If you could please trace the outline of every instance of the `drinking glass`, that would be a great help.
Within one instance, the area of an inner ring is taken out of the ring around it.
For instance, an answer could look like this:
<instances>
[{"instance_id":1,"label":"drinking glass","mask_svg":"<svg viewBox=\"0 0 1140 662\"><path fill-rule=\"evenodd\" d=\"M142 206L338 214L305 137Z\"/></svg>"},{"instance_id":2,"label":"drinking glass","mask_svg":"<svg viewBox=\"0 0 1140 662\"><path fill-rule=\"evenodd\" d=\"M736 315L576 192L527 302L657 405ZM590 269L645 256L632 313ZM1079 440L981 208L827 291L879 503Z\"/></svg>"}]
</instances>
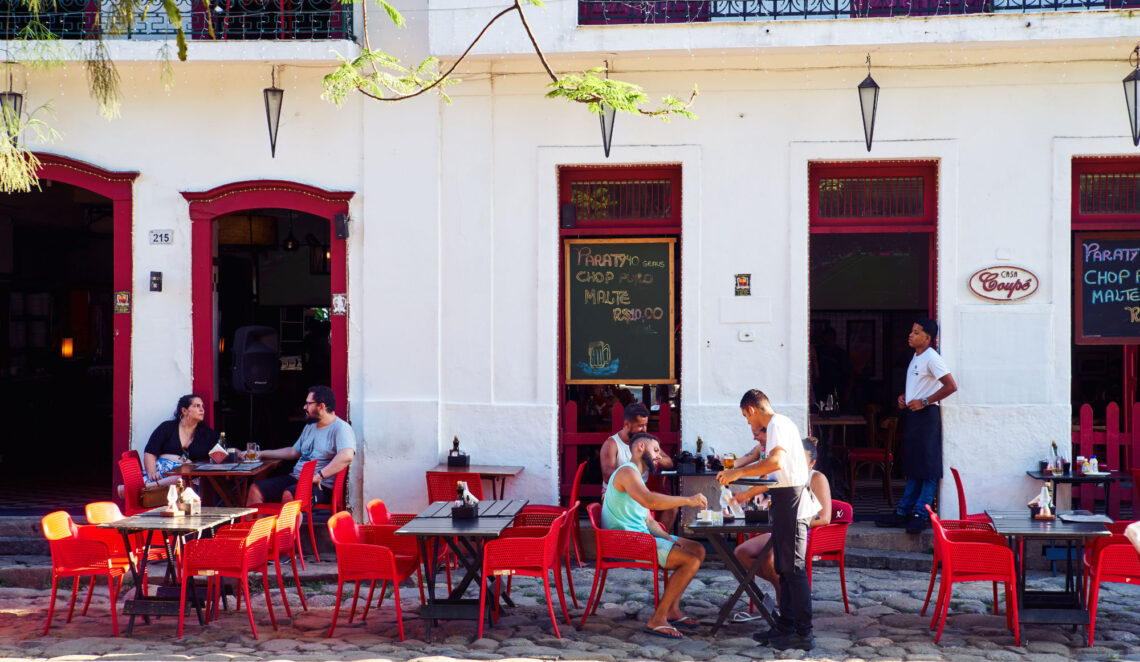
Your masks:
<instances>
[{"instance_id":1,"label":"drinking glass","mask_svg":"<svg viewBox=\"0 0 1140 662\"><path fill-rule=\"evenodd\" d=\"M251 462L255 461L259 458L260 452L259 444L251 442L247 444L245 455L246 461Z\"/></svg>"},{"instance_id":2,"label":"drinking glass","mask_svg":"<svg viewBox=\"0 0 1140 662\"><path fill-rule=\"evenodd\" d=\"M1053 476L1061 476L1063 472L1063 466L1059 460L1050 465L1051 471Z\"/></svg>"},{"instance_id":3,"label":"drinking glass","mask_svg":"<svg viewBox=\"0 0 1140 662\"><path fill-rule=\"evenodd\" d=\"M736 457L733 453L729 453L724 456L723 461L723 465L725 469L733 469L735 465L735 461Z\"/></svg>"}]
</instances>

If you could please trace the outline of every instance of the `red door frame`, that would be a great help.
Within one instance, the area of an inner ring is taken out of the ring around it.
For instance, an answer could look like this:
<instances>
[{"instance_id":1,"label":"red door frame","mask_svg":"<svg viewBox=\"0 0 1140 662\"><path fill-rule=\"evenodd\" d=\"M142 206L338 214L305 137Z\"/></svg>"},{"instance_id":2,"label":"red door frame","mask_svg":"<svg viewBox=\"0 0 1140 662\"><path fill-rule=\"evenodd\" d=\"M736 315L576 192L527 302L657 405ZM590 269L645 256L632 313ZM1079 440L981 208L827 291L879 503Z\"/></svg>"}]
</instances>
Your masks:
<instances>
[{"instance_id":1,"label":"red door frame","mask_svg":"<svg viewBox=\"0 0 1140 662\"><path fill-rule=\"evenodd\" d=\"M682 169L680 165L643 165L577 166L567 165L558 167L559 205L571 202L571 183L582 181L631 181L668 179L671 183L670 214L668 218L649 221L631 219L577 220L573 228L559 228L558 298L558 366L560 494L568 499L577 465L577 446L596 444L600 446L614 432L596 433L578 433L576 420L568 421L568 410L576 417L577 406L572 407L565 400L565 340L562 335L565 323L563 240L568 238L666 236L676 237L679 257L681 239ZM664 449L671 455L679 451L680 443L679 420L670 420L666 424L669 428L658 433ZM583 485L580 496L600 496L600 487ZM620 429L621 419L619 414L614 417L613 428ZM681 312L678 306L675 324L680 324ZM679 284L674 295L680 301L681 293ZM680 362L677 363L677 373L679 381Z\"/></svg>"},{"instance_id":2,"label":"red door frame","mask_svg":"<svg viewBox=\"0 0 1140 662\"><path fill-rule=\"evenodd\" d=\"M928 295L928 315L933 319L937 319L937 306L938 244L937 240L938 176L938 161L871 161L867 162L813 162L809 164L809 233L814 234L913 233L927 233L929 240ZM820 218L818 206L814 204L819 179L826 177L853 177L875 177L924 176L924 202L922 212L917 216L880 219L862 217L840 218Z\"/></svg>"},{"instance_id":3,"label":"red door frame","mask_svg":"<svg viewBox=\"0 0 1140 662\"><path fill-rule=\"evenodd\" d=\"M36 157L41 162L36 175L41 179L64 183L84 189L110 199L113 207L113 291L132 294L133 251L132 247L133 207L133 183L140 173L109 171L91 164L53 154L37 153ZM113 476L109 491L113 494L113 486L121 481L117 465L118 458L130 445L132 313L129 307L126 313L113 312L112 443Z\"/></svg>"},{"instance_id":4,"label":"red door frame","mask_svg":"<svg viewBox=\"0 0 1140 662\"><path fill-rule=\"evenodd\" d=\"M348 214L348 205L355 193L343 191L330 191L299 183L276 180L251 180L223 185L203 192L182 192L183 197L188 201L192 230L191 264L192 296L192 351L193 391L202 396L206 404L206 421L213 425L213 404L215 400L214 361L217 353L213 343L213 330L215 323L213 312L213 221L220 216L253 209L274 208L293 210L325 218L330 222L330 247L331 293L347 293L347 249L345 240L336 238L333 225L336 214ZM347 376L348 346L347 313L331 316L331 334L332 360L330 385L343 405L337 413L348 420L348 381Z\"/></svg>"},{"instance_id":5,"label":"red door frame","mask_svg":"<svg viewBox=\"0 0 1140 662\"><path fill-rule=\"evenodd\" d=\"M1087 174L1109 174L1140 173L1140 157L1099 157L1073 158L1071 170L1071 231L1140 231L1140 216L1133 214L1083 214L1080 208L1080 176ZM1122 344L1123 367L1123 425L1125 430L1133 430L1132 412L1137 401L1137 364L1140 359L1140 346L1133 344Z\"/></svg>"}]
</instances>

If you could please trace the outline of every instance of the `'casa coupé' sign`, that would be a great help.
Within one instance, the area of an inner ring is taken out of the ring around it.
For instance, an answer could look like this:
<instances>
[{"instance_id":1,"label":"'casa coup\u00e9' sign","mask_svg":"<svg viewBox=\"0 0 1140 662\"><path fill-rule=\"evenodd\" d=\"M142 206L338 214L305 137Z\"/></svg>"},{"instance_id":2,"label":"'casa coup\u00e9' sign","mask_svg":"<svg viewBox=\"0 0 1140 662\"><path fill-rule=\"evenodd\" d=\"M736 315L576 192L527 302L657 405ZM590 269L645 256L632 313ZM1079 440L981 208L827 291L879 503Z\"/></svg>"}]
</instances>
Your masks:
<instances>
[{"instance_id":1,"label":"'casa coup\u00e9' sign","mask_svg":"<svg viewBox=\"0 0 1140 662\"><path fill-rule=\"evenodd\" d=\"M1029 297L1037 291L1039 284L1037 276L1028 270L1020 267L1004 265L985 268L974 273L969 280L969 287L972 292L985 299L1002 302L1015 301Z\"/></svg>"}]
</instances>

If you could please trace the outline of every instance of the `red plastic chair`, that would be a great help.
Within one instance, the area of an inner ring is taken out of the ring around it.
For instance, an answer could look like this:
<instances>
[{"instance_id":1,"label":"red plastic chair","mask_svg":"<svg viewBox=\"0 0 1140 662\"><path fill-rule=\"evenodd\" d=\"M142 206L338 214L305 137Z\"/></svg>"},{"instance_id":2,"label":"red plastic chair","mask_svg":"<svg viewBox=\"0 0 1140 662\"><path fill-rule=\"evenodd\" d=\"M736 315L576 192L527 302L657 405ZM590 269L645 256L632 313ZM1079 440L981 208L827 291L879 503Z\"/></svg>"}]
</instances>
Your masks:
<instances>
[{"instance_id":1,"label":"red plastic chair","mask_svg":"<svg viewBox=\"0 0 1140 662\"><path fill-rule=\"evenodd\" d=\"M555 517L567 511L569 507L555 505L535 504L528 504L521 510L520 515L526 515L542 513L548 513ZM582 559L583 554L580 520L575 518L570 523L570 543L574 545L574 550L577 556L579 568L583 567ZM579 502L579 491L582 479L587 462L582 462L579 466L575 476L569 503L574 504Z\"/></svg>"},{"instance_id":2,"label":"red plastic chair","mask_svg":"<svg viewBox=\"0 0 1140 662\"><path fill-rule=\"evenodd\" d=\"M662 582L667 581L667 571L658 566L656 543L654 537L650 534L630 531L605 529L601 522L601 503L592 503L587 506L587 511L591 524L595 530L596 555L595 574L590 596L579 627L583 627L590 614L596 612L605 583L608 570L616 568L629 568L650 570L653 574L654 604L655 608L659 600L658 571L662 576Z\"/></svg>"},{"instance_id":3,"label":"red plastic chair","mask_svg":"<svg viewBox=\"0 0 1140 662\"><path fill-rule=\"evenodd\" d=\"M967 542L988 543L1004 545L1006 540L997 534L991 523L971 520L940 520L942 527L949 539L960 542ZM936 544L932 564L932 568L926 596L920 615L924 615L930 600L938 571L942 564L940 549ZM994 614L999 613L997 580L993 582L993 594ZM935 626L932 618L931 629Z\"/></svg>"},{"instance_id":4,"label":"red plastic chair","mask_svg":"<svg viewBox=\"0 0 1140 662\"><path fill-rule=\"evenodd\" d=\"M108 581L113 635L118 637L117 612L117 601L123 578L129 569L128 561L124 552L117 552L109 543L119 537L118 548L122 547L121 539L114 531L92 527L77 527L66 511L56 511L43 517L41 521L42 531L49 542L52 562L52 577L51 596L43 636L47 635L53 615L59 579L73 577L72 593L68 611L67 623L71 621L81 577L89 575L92 587L97 576L106 576ZM89 588L88 597L83 609L85 615L92 595Z\"/></svg>"},{"instance_id":5,"label":"red plastic chair","mask_svg":"<svg viewBox=\"0 0 1140 662\"><path fill-rule=\"evenodd\" d=\"M990 523L989 517L983 513L968 514L963 484L957 468L950 467L954 478L957 491L959 511L959 515L958 520L975 521L979 522Z\"/></svg>"},{"instance_id":6,"label":"red plastic chair","mask_svg":"<svg viewBox=\"0 0 1140 662\"><path fill-rule=\"evenodd\" d=\"M527 513L524 508L515 518L511 527L504 530L500 537L544 537L550 528L554 526L561 516L555 516L549 512ZM573 524L578 516L579 502L575 501L572 507L562 513L567 516L560 534L559 553L559 572L557 576L557 587L564 607L564 591L561 581L561 568L565 568L567 584L575 608L579 607L574 590L570 562L570 541L573 530ZM511 579L508 575L507 596L511 591ZM572 624L568 618L566 624Z\"/></svg>"},{"instance_id":7,"label":"red plastic chair","mask_svg":"<svg viewBox=\"0 0 1140 662\"><path fill-rule=\"evenodd\" d=\"M301 502L301 511L308 523L310 538L316 561L320 562L319 552L317 548L313 519L312 489L313 485L313 478L316 471L317 460L311 460L302 465L302 469L300 474L294 499ZM284 504L264 502L256 505L258 515L279 515ZM296 537L298 553L300 557L302 570L306 568L300 543L301 535Z\"/></svg>"},{"instance_id":8,"label":"red plastic chair","mask_svg":"<svg viewBox=\"0 0 1140 662\"><path fill-rule=\"evenodd\" d=\"M370 525L396 525L401 526L414 519L416 515L412 513L393 513L388 510L382 499L373 499L366 504L366 510ZM452 591L451 565L444 563L447 581L448 591ZM423 601L423 594L422 577L417 566L417 581L421 594L421 601ZM443 563L447 556L447 547L441 547L439 555L440 562ZM415 546L415 556L418 562L420 560L418 546Z\"/></svg>"},{"instance_id":9,"label":"red plastic chair","mask_svg":"<svg viewBox=\"0 0 1140 662\"><path fill-rule=\"evenodd\" d=\"M488 578L494 577L494 602L496 614L501 585L502 574L529 576L542 579L549 613L556 637L561 638L551 596L549 573L553 570L557 580L559 596L564 618L570 623L561 585L560 549L565 539L563 530L568 528L567 519L575 510L571 509L559 516L542 537L519 535L493 540L487 543L484 550L482 572L483 579L480 594L478 638L483 638Z\"/></svg>"},{"instance_id":10,"label":"red plastic chair","mask_svg":"<svg viewBox=\"0 0 1140 662\"><path fill-rule=\"evenodd\" d=\"M935 543L942 560L942 575L939 595L935 605L934 616L938 623L938 630L934 642L939 642L944 627L950 603L952 585L956 582L973 581L984 581L1003 582L1005 587L1007 626L1014 632L1015 644L1020 645L1020 638L1017 596L1017 581L1012 550L1002 542L981 542L950 539L939 518L930 508L926 505L935 534Z\"/></svg>"},{"instance_id":11,"label":"red plastic chair","mask_svg":"<svg viewBox=\"0 0 1140 662\"><path fill-rule=\"evenodd\" d=\"M334 480L334 485L331 503L327 504L315 504L311 507L315 510L324 510L329 511L329 516L336 513L346 510L346 500L345 495L347 476L351 463L335 475Z\"/></svg>"},{"instance_id":12,"label":"red plastic chair","mask_svg":"<svg viewBox=\"0 0 1140 662\"><path fill-rule=\"evenodd\" d=\"M399 560L390 548L368 542L383 538L383 532L374 530L384 527L358 526L348 512L333 514L327 524L330 535L336 549L338 580L337 594L332 622L327 637L333 636L338 618L345 581L356 582L352 613L354 614L361 581L392 581L396 614L401 641L405 639L399 588L399 583L413 574L419 566L417 562L406 557Z\"/></svg>"},{"instance_id":13,"label":"red plastic chair","mask_svg":"<svg viewBox=\"0 0 1140 662\"><path fill-rule=\"evenodd\" d=\"M456 484L460 481L465 481L470 493L478 499L483 500L483 494L481 477L478 473L456 472L429 472L426 475L429 504L440 501L455 501L457 496Z\"/></svg>"},{"instance_id":14,"label":"red plastic chair","mask_svg":"<svg viewBox=\"0 0 1140 662\"><path fill-rule=\"evenodd\" d=\"M283 556L290 561L295 585L302 608L307 612L307 605L298 576L297 567L296 539L298 535L301 502L297 499L283 505L280 514L276 517L276 521L271 537L268 560L274 563L277 582L287 616L292 617L291 609L288 602L281 569ZM241 522L222 527L216 532L215 537L245 538L255 522Z\"/></svg>"},{"instance_id":15,"label":"red plastic chair","mask_svg":"<svg viewBox=\"0 0 1140 662\"><path fill-rule=\"evenodd\" d=\"M251 605L249 585L249 572L260 571L263 584L263 589L271 622L276 631L277 626L271 602L267 568L270 542L278 518L270 516L255 521L244 539L224 537L189 541L183 548L178 637L183 637L187 585L192 585L194 576L203 575L208 577L207 605L212 601L215 617L217 612L217 601L220 596L220 578L227 577L236 579L241 588L241 597L245 602L247 614L254 638L258 638Z\"/></svg>"},{"instance_id":16,"label":"red plastic chair","mask_svg":"<svg viewBox=\"0 0 1140 662\"><path fill-rule=\"evenodd\" d=\"M144 478L141 464L136 458L127 457L119 460L118 464L123 481L124 493L124 507L126 516L131 516L145 510L140 504L139 493L144 485Z\"/></svg>"},{"instance_id":17,"label":"red plastic chair","mask_svg":"<svg viewBox=\"0 0 1140 662\"><path fill-rule=\"evenodd\" d=\"M850 613L845 581L845 550L847 530L853 519L853 508L849 503L832 499L832 511L833 515L831 523L809 530L806 558L806 568L809 581L809 591L812 584L812 576L813 560L822 560L837 561L838 564L845 610Z\"/></svg>"},{"instance_id":18,"label":"red plastic chair","mask_svg":"<svg viewBox=\"0 0 1140 662\"><path fill-rule=\"evenodd\" d=\"M1130 541L1123 534L1115 534L1110 537L1098 539L1091 563L1091 571L1088 576L1089 587L1088 604L1090 615L1088 630L1088 646L1093 646L1095 627L1098 608L1098 600L1101 583L1112 582L1131 584L1140 584L1140 555Z\"/></svg>"}]
</instances>

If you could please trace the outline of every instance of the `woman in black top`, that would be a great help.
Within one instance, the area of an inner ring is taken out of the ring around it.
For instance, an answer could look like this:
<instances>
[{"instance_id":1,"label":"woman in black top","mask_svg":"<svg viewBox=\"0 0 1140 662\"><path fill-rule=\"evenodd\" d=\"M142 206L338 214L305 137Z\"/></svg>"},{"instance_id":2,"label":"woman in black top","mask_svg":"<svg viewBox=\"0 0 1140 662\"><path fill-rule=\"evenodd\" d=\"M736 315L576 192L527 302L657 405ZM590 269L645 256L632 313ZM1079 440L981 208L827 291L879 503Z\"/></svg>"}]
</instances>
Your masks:
<instances>
[{"instance_id":1,"label":"woman in black top","mask_svg":"<svg viewBox=\"0 0 1140 662\"><path fill-rule=\"evenodd\" d=\"M179 480L176 476L162 477L185 462L207 460L209 452L218 441L218 434L203 422L205 413L202 397L189 393L179 399L174 418L160 424L153 432L145 448L143 457L147 483L165 485L175 483Z\"/></svg>"}]
</instances>

